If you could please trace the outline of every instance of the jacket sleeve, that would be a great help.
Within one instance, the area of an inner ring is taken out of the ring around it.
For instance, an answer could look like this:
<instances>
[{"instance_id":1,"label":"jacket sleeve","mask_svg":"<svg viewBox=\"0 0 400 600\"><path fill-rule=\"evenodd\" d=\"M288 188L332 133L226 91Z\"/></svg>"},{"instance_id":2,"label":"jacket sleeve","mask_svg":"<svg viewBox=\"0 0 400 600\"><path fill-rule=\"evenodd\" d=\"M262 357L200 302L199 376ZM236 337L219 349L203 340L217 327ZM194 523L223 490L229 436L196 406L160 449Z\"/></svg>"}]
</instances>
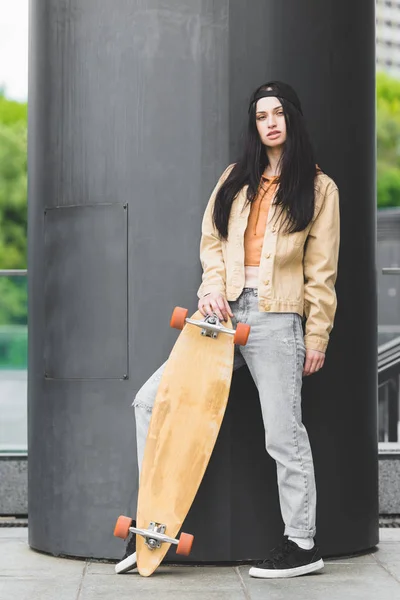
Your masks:
<instances>
[{"instance_id":1,"label":"jacket sleeve","mask_svg":"<svg viewBox=\"0 0 400 600\"><path fill-rule=\"evenodd\" d=\"M200 298L211 292L219 292L226 296L226 272L222 249L222 244L218 236L218 232L214 226L212 220L213 209L217 193L220 187L227 177L231 169L235 165L229 165L222 174L212 192L205 210L202 222L200 246L200 261L203 269L202 282L197 292L197 296Z\"/></svg>"},{"instance_id":2,"label":"jacket sleeve","mask_svg":"<svg viewBox=\"0 0 400 600\"><path fill-rule=\"evenodd\" d=\"M305 244L304 261L304 311L306 319L305 335L304 339L306 348L325 352L329 341L329 335L332 329L337 305L337 299L334 285L336 281L337 273L340 238L339 192L337 187L328 186L327 192L320 210L310 230Z\"/></svg>"}]
</instances>

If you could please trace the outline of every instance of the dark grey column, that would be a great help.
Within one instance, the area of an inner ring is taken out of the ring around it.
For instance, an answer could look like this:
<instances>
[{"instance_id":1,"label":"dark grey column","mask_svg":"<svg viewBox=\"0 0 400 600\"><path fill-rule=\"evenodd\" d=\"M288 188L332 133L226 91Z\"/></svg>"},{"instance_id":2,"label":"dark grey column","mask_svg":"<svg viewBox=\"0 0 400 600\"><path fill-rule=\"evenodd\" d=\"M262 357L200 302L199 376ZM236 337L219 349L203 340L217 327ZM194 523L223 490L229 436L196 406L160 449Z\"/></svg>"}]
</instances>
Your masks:
<instances>
[{"instance_id":1,"label":"dark grey column","mask_svg":"<svg viewBox=\"0 0 400 600\"><path fill-rule=\"evenodd\" d=\"M176 304L195 310L201 273L198 256L201 218L211 190L224 167L237 157L251 90L270 77L290 81L300 94L321 167L336 180L341 192L342 240L338 285L339 309L324 371L304 382L304 416L314 451L318 490L318 540L326 556L368 548L378 542L376 410L376 338L374 148L374 3L357 0L349 6L342 1L271 2L144 2L91 0L32 0L29 101L29 512L31 547L55 554L117 558L124 548L111 534L117 515L136 511L137 477L133 411L130 405L137 390L168 355L178 334L169 328L170 313ZM276 487L275 464L265 451L257 391L246 367L235 374L228 409L209 468L183 529L197 536L191 560L214 561L259 558L280 539L283 530Z\"/></svg>"}]
</instances>

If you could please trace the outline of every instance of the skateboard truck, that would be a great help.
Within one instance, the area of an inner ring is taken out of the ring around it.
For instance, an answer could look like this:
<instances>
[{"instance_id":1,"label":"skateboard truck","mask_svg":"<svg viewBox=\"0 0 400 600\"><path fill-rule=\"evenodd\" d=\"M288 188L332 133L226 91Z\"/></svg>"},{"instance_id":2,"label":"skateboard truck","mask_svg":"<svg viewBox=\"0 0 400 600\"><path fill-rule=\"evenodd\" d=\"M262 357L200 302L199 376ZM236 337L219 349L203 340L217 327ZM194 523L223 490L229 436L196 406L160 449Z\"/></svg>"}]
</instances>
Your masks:
<instances>
[{"instance_id":1,"label":"skateboard truck","mask_svg":"<svg viewBox=\"0 0 400 600\"><path fill-rule=\"evenodd\" d=\"M161 546L161 540L153 537L146 537L145 539L145 543L147 547L151 550L162 547ZM162 524L154 523L156 522L151 522L148 529L157 533L165 534L166 526Z\"/></svg>"},{"instance_id":2,"label":"skateboard truck","mask_svg":"<svg viewBox=\"0 0 400 600\"><path fill-rule=\"evenodd\" d=\"M188 309L180 307L175 307L172 314L170 322L170 326L177 329L183 329L186 323L197 326L201 328L201 335L210 337L214 339L217 338L219 333L225 333L234 336L234 344L246 345L250 331L250 325L238 322L236 330L224 327L215 313L206 316L204 320L199 320L187 318Z\"/></svg>"},{"instance_id":3,"label":"skateboard truck","mask_svg":"<svg viewBox=\"0 0 400 600\"><path fill-rule=\"evenodd\" d=\"M114 531L114 536L126 539L130 531L131 532L143 536L145 540L145 545L152 551L160 548L162 543L168 543L177 545L176 554L189 555L190 553L194 538L193 535L182 532L179 539L172 538L166 535L165 536L166 525L155 522L150 522L149 527L146 529L139 528L132 526L132 520L130 517L120 516L117 520Z\"/></svg>"},{"instance_id":4,"label":"skateboard truck","mask_svg":"<svg viewBox=\"0 0 400 600\"><path fill-rule=\"evenodd\" d=\"M216 338L219 332L223 330L227 333L234 335L236 331L223 327L217 316L213 312L213 315L207 315L202 323L204 324L201 330L201 334L209 337ZM195 321L190 319L186 319L186 323L187 322L200 326L198 321ZM208 327L204 326L206 323ZM210 326L214 326L211 329Z\"/></svg>"},{"instance_id":5,"label":"skateboard truck","mask_svg":"<svg viewBox=\"0 0 400 600\"><path fill-rule=\"evenodd\" d=\"M148 529L142 529L134 527L130 527L129 530L134 533L141 535L145 538L145 543L147 547L151 550L158 548L160 548L162 543L165 542L176 544L180 543L178 540L169 537L165 535L166 525L154 522L150 522ZM151 536L148 534L151 533Z\"/></svg>"}]
</instances>

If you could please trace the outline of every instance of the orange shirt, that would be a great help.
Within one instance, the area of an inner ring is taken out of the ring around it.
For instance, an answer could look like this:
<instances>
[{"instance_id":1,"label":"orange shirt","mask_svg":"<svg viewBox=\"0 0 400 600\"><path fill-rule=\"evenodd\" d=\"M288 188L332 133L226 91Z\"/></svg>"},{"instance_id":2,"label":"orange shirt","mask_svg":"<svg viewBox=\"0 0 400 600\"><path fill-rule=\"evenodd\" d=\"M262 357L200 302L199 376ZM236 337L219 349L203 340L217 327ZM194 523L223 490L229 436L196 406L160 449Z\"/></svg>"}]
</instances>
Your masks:
<instances>
[{"instance_id":1,"label":"orange shirt","mask_svg":"<svg viewBox=\"0 0 400 600\"><path fill-rule=\"evenodd\" d=\"M272 199L277 190L279 176L268 177L263 174L261 180L258 192L255 199L251 204L247 227L244 236L245 266L259 266L260 262L261 254L269 210Z\"/></svg>"}]
</instances>

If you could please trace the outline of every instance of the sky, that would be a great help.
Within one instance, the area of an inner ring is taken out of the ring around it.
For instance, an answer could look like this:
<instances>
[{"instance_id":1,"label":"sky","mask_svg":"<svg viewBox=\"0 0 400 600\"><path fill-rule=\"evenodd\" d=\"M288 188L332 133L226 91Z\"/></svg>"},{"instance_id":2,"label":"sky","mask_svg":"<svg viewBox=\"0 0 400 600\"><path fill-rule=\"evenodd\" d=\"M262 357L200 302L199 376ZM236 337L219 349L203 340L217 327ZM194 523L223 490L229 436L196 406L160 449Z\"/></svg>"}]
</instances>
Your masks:
<instances>
[{"instance_id":1,"label":"sky","mask_svg":"<svg viewBox=\"0 0 400 600\"><path fill-rule=\"evenodd\" d=\"M28 14L29 0L0 0L0 86L6 88L5 92L7 97L16 100L23 101L27 101L28 83Z\"/></svg>"}]
</instances>

